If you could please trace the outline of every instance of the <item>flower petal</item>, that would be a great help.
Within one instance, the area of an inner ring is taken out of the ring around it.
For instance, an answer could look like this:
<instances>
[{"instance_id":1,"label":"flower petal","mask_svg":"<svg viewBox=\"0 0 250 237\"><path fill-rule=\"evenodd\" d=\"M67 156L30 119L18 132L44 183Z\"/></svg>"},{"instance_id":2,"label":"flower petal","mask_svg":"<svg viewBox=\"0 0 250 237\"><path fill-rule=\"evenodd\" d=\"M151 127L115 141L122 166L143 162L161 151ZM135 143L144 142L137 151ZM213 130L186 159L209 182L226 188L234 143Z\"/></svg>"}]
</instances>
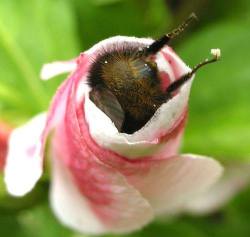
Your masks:
<instances>
[{"instance_id":1,"label":"flower petal","mask_svg":"<svg viewBox=\"0 0 250 237\"><path fill-rule=\"evenodd\" d=\"M237 193L243 189L247 187L250 182L250 163L240 163L236 164L225 165L225 172L222 178L217 182L209 189L205 192L202 193L187 203L186 208L187 212L193 214L198 215L202 215L211 213L216 211L224 205Z\"/></svg>"},{"instance_id":2,"label":"flower petal","mask_svg":"<svg viewBox=\"0 0 250 237\"><path fill-rule=\"evenodd\" d=\"M76 60L72 60L68 61L58 61L46 64L42 67L40 75L41 79L46 80L50 79L51 78L64 73L68 73L73 71L76 69L77 65L77 64Z\"/></svg>"},{"instance_id":3,"label":"flower petal","mask_svg":"<svg viewBox=\"0 0 250 237\"><path fill-rule=\"evenodd\" d=\"M57 217L66 225L80 232L97 234L109 232L120 233L126 233L140 228L152 220L153 216L153 211L147 200L144 199L139 192L127 183L123 176L113 169L103 164L95 158L93 154L77 141L76 143L69 138L62 135L63 129L60 128L55 136L60 137L60 141L54 140L55 144L53 146L54 151L53 158L52 180L51 203L53 209ZM72 157L71 161L67 159L68 155Z\"/></svg>"},{"instance_id":4,"label":"flower petal","mask_svg":"<svg viewBox=\"0 0 250 237\"><path fill-rule=\"evenodd\" d=\"M44 113L38 115L31 120L27 123L20 127L15 129L11 134L9 140L9 149L8 151L5 169L5 183L6 183L8 192L16 196L21 196L25 194L31 190L34 186L37 181L40 177L42 173L43 159L40 154L41 145L41 136L45 126L46 118L46 114Z\"/></svg>"},{"instance_id":5,"label":"flower petal","mask_svg":"<svg viewBox=\"0 0 250 237\"><path fill-rule=\"evenodd\" d=\"M106 230L105 226L101 223L92 211L87 200L79 191L72 178L64 165L58 159L54 158L53 160L52 173L52 181L50 195L50 200L51 206L55 214L62 223L69 227L73 228L78 231L82 232L97 233L101 233Z\"/></svg>"},{"instance_id":6,"label":"flower petal","mask_svg":"<svg viewBox=\"0 0 250 237\"><path fill-rule=\"evenodd\" d=\"M153 160L151 165L148 165L148 169L134 174L131 176L127 176L129 183L136 187L149 202L156 212L157 214L172 213L187 201L207 189L218 180L223 171L221 165L215 160L205 157L194 155L182 155L163 160Z\"/></svg>"}]
</instances>

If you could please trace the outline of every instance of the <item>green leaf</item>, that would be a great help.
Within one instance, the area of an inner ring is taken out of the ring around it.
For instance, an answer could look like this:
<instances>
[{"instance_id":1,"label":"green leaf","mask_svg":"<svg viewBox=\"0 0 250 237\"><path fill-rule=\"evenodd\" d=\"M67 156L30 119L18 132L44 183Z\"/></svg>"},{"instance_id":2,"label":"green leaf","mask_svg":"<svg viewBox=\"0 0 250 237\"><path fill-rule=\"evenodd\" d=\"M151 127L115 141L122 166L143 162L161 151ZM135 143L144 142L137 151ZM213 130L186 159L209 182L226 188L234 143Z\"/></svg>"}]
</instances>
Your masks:
<instances>
[{"instance_id":1,"label":"green leaf","mask_svg":"<svg viewBox=\"0 0 250 237\"><path fill-rule=\"evenodd\" d=\"M212 25L193 35L189 39L185 41L177 51L180 55L188 64L193 66L203 59L207 57L211 48L221 48L222 54L221 60L217 63L204 68L197 73L193 86L191 94L189 123L186 132L184 147L184 151L205 154L227 159L250 159L250 125L249 121L250 115L249 103L250 99L250 77L249 56L250 46L249 42L250 36L249 25L247 21L228 22Z\"/></svg>"},{"instance_id":2,"label":"green leaf","mask_svg":"<svg viewBox=\"0 0 250 237\"><path fill-rule=\"evenodd\" d=\"M74 13L70 3L66 0L44 0L40 1L36 0L31 0L28 2L25 0L0 0L0 62L2 70L0 72L0 99L3 105L1 106L0 111L4 115L18 111L20 117L24 114L29 116L47 108L50 99L59 81L53 82L42 82L39 78L39 73L42 65L47 62L55 60L66 60L75 57L79 54L79 49L76 37ZM22 101L21 105L13 100ZM8 111L12 103L12 112Z\"/></svg>"}]
</instances>

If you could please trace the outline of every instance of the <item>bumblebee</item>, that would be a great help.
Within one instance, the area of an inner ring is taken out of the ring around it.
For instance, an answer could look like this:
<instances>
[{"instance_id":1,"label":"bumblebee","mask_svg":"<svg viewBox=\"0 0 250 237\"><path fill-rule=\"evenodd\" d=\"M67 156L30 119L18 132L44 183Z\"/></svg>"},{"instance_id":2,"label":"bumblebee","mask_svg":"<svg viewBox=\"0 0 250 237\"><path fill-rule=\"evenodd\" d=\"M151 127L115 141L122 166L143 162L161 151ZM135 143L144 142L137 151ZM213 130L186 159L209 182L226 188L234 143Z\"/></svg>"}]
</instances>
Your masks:
<instances>
[{"instance_id":1,"label":"bumblebee","mask_svg":"<svg viewBox=\"0 0 250 237\"><path fill-rule=\"evenodd\" d=\"M215 57L210 60L206 60L197 65L189 72L174 82L164 91L161 88L159 72L156 64L154 60L155 56L161 49L186 28L189 23L197 17L192 13L180 26L162 37L156 40L150 45L146 45L140 43L134 44L126 42L121 45L114 44L107 50L104 49L102 53L96 57L90 69L88 77L88 83L92 89L90 93L90 98L95 104L100 109L113 121L119 132L131 134L143 127L161 105L173 97L174 92L180 88L185 82L189 80L196 71L203 65L216 61L219 58Z\"/></svg>"}]
</instances>

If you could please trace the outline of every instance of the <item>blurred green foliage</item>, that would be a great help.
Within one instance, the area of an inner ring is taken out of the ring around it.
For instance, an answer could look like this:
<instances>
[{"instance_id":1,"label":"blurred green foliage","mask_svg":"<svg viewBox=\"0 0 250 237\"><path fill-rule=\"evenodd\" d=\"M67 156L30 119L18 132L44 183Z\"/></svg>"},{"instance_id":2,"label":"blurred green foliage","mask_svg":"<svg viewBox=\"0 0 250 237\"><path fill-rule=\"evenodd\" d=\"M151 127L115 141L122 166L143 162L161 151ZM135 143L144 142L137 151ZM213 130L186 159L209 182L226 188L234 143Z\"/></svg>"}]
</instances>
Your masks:
<instances>
[{"instance_id":1,"label":"blurred green foliage","mask_svg":"<svg viewBox=\"0 0 250 237\"><path fill-rule=\"evenodd\" d=\"M68 59L77 55L80 50L77 37L76 28L76 20L72 4L68 1L54 0L56 1L46 0L39 1L33 0L29 1L25 0L0 0L0 64L2 69L0 75L1 80L0 87L0 104L1 118L5 118L15 123L20 123L20 120L24 120L29 116L47 108L51 95L53 94L58 83L52 82L44 83L39 80L39 73L43 63L58 59Z\"/></svg>"},{"instance_id":2,"label":"blurred green foliage","mask_svg":"<svg viewBox=\"0 0 250 237\"><path fill-rule=\"evenodd\" d=\"M79 25L78 26L79 34L83 48L88 48L99 41L106 38L116 35L123 35L143 37L153 36L164 32L169 21L169 15L166 7L164 1L160 0L127 0L113 1L113 4L109 3L112 1L85 0L84 5L82 0L74 0ZM96 4L101 1L103 5Z\"/></svg>"},{"instance_id":3,"label":"blurred green foliage","mask_svg":"<svg viewBox=\"0 0 250 237\"><path fill-rule=\"evenodd\" d=\"M238 159L242 158L249 159L250 149L250 121L249 123L250 108L249 104L250 98L250 77L249 58L250 47L249 43L250 37L249 22L239 20L231 22L222 22L211 25L195 33L183 44L178 48L181 55L190 65L194 65L202 59L208 53L208 49L216 47L220 48L222 52L222 58L220 62L204 69L197 73L191 95L190 118L187 130L184 149L186 151L206 154L225 159Z\"/></svg>"},{"instance_id":4,"label":"blurred green foliage","mask_svg":"<svg viewBox=\"0 0 250 237\"><path fill-rule=\"evenodd\" d=\"M86 49L100 40L115 35L149 36L156 37L166 32L185 18L191 11L195 11L201 20L183 35L178 41L173 42L173 47L189 66L194 65L209 54L210 48L222 48L222 59L219 63L209 66L197 74L191 94L189 122L186 131L183 147L184 151L214 156L224 161L235 160L249 160L250 156L250 65L250 1L246 0L233 1L197 0L43 0L0 0L0 119L16 126L38 112L46 109L56 88L65 77L60 77L47 82L40 82L39 77L39 72L43 63L58 60L65 60L73 58ZM201 218L185 217L167 222L155 222L139 232L135 233L129 236L178 236L182 237L231 236L248 236L250 232L249 222L250 216L249 200L250 190L246 190L216 215ZM7 197L3 187L0 187L0 232L1 236L21 237L28 236L46 237L51 236L65 236L76 237L81 236L61 226L54 218L48 206L47 200L38 196L47 189L47 183L45 179L34 191L35 195L20 200L16 200Z\"/></svg>"}]
</instances>

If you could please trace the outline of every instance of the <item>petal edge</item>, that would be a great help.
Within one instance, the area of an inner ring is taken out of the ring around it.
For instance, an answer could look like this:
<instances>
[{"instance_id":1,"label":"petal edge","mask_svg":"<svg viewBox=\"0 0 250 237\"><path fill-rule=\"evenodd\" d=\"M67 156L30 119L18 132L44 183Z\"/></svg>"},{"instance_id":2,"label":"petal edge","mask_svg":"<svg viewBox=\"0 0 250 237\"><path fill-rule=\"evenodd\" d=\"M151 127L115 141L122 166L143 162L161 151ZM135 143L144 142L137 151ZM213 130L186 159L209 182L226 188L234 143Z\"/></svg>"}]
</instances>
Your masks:
<instances>
[{"instance_id":1,"label":"petal edge","mask_svg":"<svg viewBox=\"0 0 250 237\"><path fill-rule=\"evenodd\" d=\"M43 113L38 115L33 118L28 122L22 126L15 129L11 134L9 140L9 150L8 150L6 163L4 171L4 179L9 193L15 196L23 196L32 189L37 181L40 177L42 173L43 159L40 154L40 150L42 145L41 140L42 133L44 129L47 115Z\"/></svg>"}]
</instances>

